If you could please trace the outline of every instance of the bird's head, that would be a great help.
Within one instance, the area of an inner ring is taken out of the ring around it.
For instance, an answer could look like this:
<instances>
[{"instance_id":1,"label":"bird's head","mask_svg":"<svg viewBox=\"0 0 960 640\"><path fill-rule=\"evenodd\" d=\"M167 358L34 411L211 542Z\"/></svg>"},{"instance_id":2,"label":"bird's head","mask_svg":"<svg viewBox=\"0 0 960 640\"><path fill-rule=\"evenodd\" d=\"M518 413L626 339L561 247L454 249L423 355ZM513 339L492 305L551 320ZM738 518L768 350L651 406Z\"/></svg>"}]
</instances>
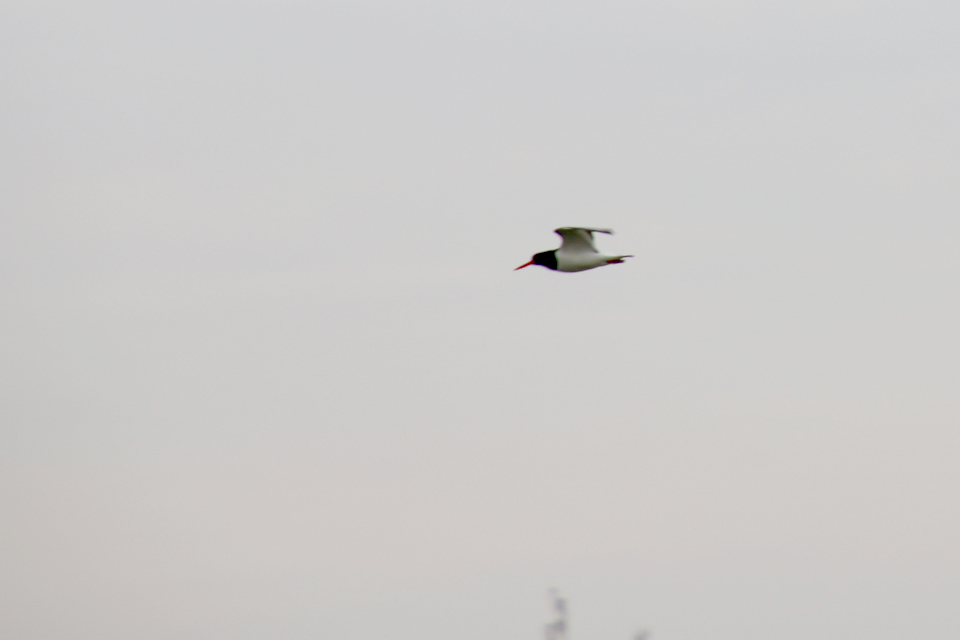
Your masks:
<instances>
[{"instance_id":1,"label":"bird's head","mask_svg":"<svg viewBox=\"0 0 960 640\"><path fill-rule=\"evenodd\" d=\"M557 270L557 259L555 250L551 250L535 254L530 261L516 268L515 271L531 265L540 265L552 270Z\"/></svg>"}]
</instances>

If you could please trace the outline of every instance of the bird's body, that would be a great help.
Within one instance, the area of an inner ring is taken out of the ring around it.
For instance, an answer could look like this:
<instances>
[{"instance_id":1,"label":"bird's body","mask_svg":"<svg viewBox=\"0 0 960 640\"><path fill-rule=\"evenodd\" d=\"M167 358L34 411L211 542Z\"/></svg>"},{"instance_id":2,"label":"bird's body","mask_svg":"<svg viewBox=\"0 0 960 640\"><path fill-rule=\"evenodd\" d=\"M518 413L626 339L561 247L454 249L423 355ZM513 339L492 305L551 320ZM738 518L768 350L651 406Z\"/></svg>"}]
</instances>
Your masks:
<instances>
[{"instance_id":1,"label":"bird's body","mask_svg":"<svg viewBox=\"0 0 960 640\"><path fill-rule=\"evenodd\" d=\"M629 255L607 255L599 252L594 243L593 232L612 234L612 229L569 227L562 227L555 230L563 239L561 246L555 250L543 252L534 255L531 261L517 268L517 270L531 265L540 265L552 270L567 272L575 272L591 269L609 264L622 263L624 258L633 257Z\"/></svg>"}]
</instances>

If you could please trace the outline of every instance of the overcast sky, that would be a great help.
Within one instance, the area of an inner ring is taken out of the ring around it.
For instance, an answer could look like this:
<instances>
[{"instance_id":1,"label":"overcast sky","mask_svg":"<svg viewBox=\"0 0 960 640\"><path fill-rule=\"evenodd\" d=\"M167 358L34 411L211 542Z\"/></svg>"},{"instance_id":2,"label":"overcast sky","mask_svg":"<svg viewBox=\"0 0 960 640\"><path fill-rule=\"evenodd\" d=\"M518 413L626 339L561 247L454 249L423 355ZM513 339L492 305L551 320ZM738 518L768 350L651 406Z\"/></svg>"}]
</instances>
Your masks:
<instances>
[{"instance_id":1,"label":"overcast sky","mask_svg":"<svg viewBox=\"0 0 960 640\"><path fill-rule=\"evenodd\" d=\"M533 640L550 618L546 590L557 586L570 600L572 640L626 640L643 627L657 640L861 640L960 637L960 3L943 0L628 1L56 2L5 0L0 12L0 637L34 640ZM513 268L558 244L552 229L563 225L612 226L600 249L637 255L625 264L574 274Z\"/></svg>"}]
</instances>

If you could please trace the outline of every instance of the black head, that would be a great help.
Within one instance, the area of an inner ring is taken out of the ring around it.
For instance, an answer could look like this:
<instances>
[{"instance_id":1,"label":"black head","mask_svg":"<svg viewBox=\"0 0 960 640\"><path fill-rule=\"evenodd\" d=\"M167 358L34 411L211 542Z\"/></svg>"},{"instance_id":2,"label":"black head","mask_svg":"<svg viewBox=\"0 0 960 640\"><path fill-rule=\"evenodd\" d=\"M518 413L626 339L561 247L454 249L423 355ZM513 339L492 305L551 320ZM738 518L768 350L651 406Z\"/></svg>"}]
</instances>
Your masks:
<instances>
[{"instance_id":1,"label":"black head","mask_svg":"<svg viewBox=\"0 0 960 640\"><path fill-rule=\"evenodd\" d=\"M531 261L517 268L516 270L532 265L540 265L552 270L557 270L557 259L555 250L552 250L539 253L534 255Z\"/></svg>"},{"instance_id":2,"label":"black head","mask_svg":"<svg viewBox=\"0 0 960 640\"><path fill-rule=\"evenodd\" d=\"M556 270L558 263L555 249L539 253L534 255L533 260L534 264L542 266L552 270Z\"/></svg>"}]
</instances>

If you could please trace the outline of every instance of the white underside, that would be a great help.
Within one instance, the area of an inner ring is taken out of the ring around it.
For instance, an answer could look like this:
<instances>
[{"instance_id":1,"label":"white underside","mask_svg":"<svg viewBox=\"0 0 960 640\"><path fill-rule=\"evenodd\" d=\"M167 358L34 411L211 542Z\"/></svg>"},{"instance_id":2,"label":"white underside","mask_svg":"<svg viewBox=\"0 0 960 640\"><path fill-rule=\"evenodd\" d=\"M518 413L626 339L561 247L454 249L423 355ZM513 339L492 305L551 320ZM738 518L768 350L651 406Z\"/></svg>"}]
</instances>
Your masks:
<instances>
[{"instance_id":1,"label":"white underside","mask_svg":"<svg viewBox=\"0 0 960 640\"><path fill-rule=\"evenodd\" d=\"M628 256L616 256L590 252L568 252L561 250L556 251L557 263L557 271L574 272L586 270L606 265L611 260L618 260Z\"/></svg>"}]
</instances>

